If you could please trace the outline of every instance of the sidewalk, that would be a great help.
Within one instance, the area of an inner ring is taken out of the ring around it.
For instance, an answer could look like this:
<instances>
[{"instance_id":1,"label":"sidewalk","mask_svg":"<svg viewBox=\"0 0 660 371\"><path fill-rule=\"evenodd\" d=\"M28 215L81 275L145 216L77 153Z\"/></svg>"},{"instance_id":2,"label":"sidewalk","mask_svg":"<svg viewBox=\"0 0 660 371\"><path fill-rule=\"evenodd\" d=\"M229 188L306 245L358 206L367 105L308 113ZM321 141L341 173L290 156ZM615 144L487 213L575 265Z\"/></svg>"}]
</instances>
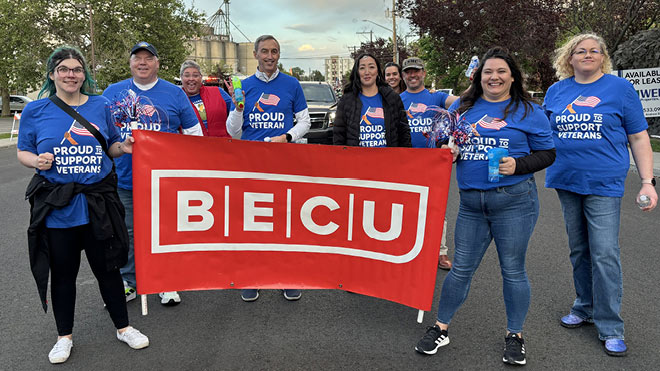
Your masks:
<instances>
[{"instance_id":1,"label":"sidewalk","mask_svg":"<svg viewBox=\"0 0 660 371\"><path fill-rule=\"evenodd\" d=\"M653 152L654 160L654 174L656 177L660 177L660 152ZM10 142L9 138L4 139L0 139L0 148L11 147L16 147L17 138L15 136ZM632 154L630 156L631 169L636 172L637 172L633 159Z\"/></svg>"}]
</instances>

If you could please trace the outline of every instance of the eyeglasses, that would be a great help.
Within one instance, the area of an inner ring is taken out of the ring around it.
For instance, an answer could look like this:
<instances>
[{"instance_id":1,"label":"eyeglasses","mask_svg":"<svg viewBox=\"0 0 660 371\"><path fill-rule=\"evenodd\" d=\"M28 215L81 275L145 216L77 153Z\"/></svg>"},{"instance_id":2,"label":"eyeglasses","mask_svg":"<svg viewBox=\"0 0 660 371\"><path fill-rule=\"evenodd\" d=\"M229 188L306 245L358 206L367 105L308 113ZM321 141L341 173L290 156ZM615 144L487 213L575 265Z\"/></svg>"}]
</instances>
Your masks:
<instances>
[{"instance_id":1,"label":"eyeglasses","mask_svg":"<svg viewBox=\"0 0 660 371\"><path fill-rule=\"evenodd\" d=\"M62 75L67 75L71 70L75 75L79 75L84 73L84 68L82 67L69 68L65 66L60 66L56 68L57 72Z\"/></svg>"},{"instance_id":2,"label":"eyeglasses","mask_svg":"<svg viewBox=\"0 0 660 371\"><path fill-rule=\"evenodd\" d=\"M587 55L588 53L594 55L599 55L603 53L598 49L592 49L588 51L589 50L583 49L579 49L572 52L571 55L577 55L581 57L583 57Z\"/></svg>"},{"instance_id":3,"label":"eyeglasses","mask_svg":"<svg viewBox=\"0 0 660 371\"><path fill-rule=\"evenodd\" d=\"M202 75L197 73L189 74L188 75L187 73L182 76L184 78L190 78L197 79L202 77Z\"/></svg>"}]
</instances>

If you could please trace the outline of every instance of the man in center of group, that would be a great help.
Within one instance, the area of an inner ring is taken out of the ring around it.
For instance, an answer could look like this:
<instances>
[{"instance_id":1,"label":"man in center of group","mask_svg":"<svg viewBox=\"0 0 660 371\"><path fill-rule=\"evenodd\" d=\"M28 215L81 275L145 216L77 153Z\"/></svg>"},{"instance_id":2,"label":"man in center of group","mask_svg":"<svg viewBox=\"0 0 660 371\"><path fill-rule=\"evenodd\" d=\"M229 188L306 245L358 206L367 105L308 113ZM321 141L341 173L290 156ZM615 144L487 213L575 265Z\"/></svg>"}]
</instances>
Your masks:
<instances>
[{"instance_id":1,"label":"man in center of group","mask_svg":"<svg viewBox=\"0 0 660 371\"><path fill-rule=\"evenodd\" d=\"M430 106L435 106L447 109L458 97L441 92L435 92L431 93L424 85L426 74L422 60L416 57L412 57L405 60L402 65L403 78L408 88L400 95L408 116L411 135L412 146L415 148L428 148L427 139L424 135L424 131L430 129L434 111L426 109ZM441 269L447 270L451 269L452 265L447 255L446 236L447 223L445 218L444 224L438 266Z\"/></svg>"},{"instance_id":2,"label":"man in center of group","mask_svg":"<svg viewBox=\"0 0 660 371\"><path fill-rule=\"evenodd\" d=\"M242 81L245 103L244 108L235 108L229 115L227 121L227 131L233 137L245 140L279 142L294 142L302 138L310 128L310 118L304 95L298 80L278 71L278 63L280 56L280 44L272 35L261 35L255 42L254 56L258 62L258 67L255 74ZM241 296L244 301L253 301L258 299L259 293L257 289L242 289ZM301 291L296 289L285 289L283 293L286 300L298 300L301 296ZM294 127L294 117L297 122Z\"/></svg>"},{"instance_id":3,"label":"man in center of group","mask_svg":"<svg viewBox=\"0 0 660 371\"><path fill-rule=\"evenodd\" d=\"M116 125L120 127L120 133L122 140L131 134L133 129L138 129L177 133L181 130L184 134L202 136L202 130L194 111L186 95L182 89L173 84L158 78L160 64L156 47L146 42L139 42L131 50L129 61L132 77L109 86L103 93L111 102ZM136 287L133 229L132 155L126 155L115 160L118 179L118 193L126 211L125 219L129 235L129 258L127 264L120 270L124 281L126 300L130 301L136 297ZM159 293L162 305L176 305L182 300L176 291Z\"/></svg>"}]
</instances>

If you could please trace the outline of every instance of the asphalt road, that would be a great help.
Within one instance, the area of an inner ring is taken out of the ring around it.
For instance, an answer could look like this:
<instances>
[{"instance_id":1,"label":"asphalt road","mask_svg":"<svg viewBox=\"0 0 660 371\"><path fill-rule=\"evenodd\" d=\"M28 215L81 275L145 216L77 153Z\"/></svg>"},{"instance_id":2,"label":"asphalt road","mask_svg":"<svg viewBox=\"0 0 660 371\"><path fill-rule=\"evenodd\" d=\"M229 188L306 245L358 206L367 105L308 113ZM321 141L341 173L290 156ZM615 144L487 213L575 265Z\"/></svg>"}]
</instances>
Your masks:
<instances>
[{"instance_id":1,"label":"asphalt road","mask_svg":"<svg viewBox=\"0 0 660 371\"><path fill-rule=\"evenodd\" d=\"M113 326L103 306L95 281L86 262L82 264L79 278L74 347L70 359L57 369L87 370L178 369L203 370L317 370L410 370L450 369L454 370L511 369L500 361L506 325L496 250L491 246L474 278L470 295L453 320L450 330L451 343L432 357L417 354L412 348L434 320L437 304L425 316L423 325L415 322L417 310L379 299L332 290L305 291L300 302L287 302L278 291L264 291L257 302L243 303L236 290L184 292L182 305L162 308L153 294L149 298L149 316L141 316L139 300L129 303L129 314L133 325L150 337L151 346L137 352L116 340ZM543 175L537 174L542 212L527 254L528 273L532 284L532 302L524 332L527 348L529 370L657 370L660 363L659 341L660 223L660 212L641 213L633 203L638 184L637 176L631 173L623 201L621 239L624 280L623 314L630 356L623 358L606 357L594 326L570 330L559 327L559 318L568 312L574 296L565 234L559 203L554 191L543 188ZM28 204L22 197L32 171L17 164L14 147L0 149L0 202L1 222L0 255L2 259L0 294L0 370L29 370L52 369L47 356L57 336L52 313L43 314L28 264L26 232L28 221ZM450 223L448 241L451 247L458 195L453 182L448 211ZM435 295L436 304L445 272L439 270Z\"/></svg>"}]
</instances>

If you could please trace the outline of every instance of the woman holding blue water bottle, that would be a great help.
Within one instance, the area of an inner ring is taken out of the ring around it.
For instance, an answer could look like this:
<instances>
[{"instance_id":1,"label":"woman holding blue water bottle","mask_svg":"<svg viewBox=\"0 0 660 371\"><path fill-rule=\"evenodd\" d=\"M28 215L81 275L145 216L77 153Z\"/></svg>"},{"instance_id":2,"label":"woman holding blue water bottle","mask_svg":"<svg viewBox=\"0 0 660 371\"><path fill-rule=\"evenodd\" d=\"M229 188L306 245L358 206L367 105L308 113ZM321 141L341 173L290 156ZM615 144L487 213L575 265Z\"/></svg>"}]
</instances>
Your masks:
<instances>
[{"instance_id":1,"label":"woman holding blue water bottle","mask_svg":"<svg viewBox=\"0 0 660 371\"><path fill-rule=\"evenodd\" d=\"M621 204L626 179L630 166L629 147L641 179L637 200L639 207L648 213L656 207L658 198L653 171L653 156L642 105L632 84L625 79L610 74L612 66L604 40L595 34L580 34L572 38L556 51L554 65L560 80L548 89L543 105L550 120L557 149L557 162L546 171L546 187L555 188L561 204L566 226L575 290L575 299L569 313L560 319L560 324L568 329L590 324L595 324L606 353L611 356L623 356L628 353L624 338L624 323L621 313L623 286L619 239ZM646 203L642 202L642 196L646 196Z\"/></svg>"},{"instance_id":2,"label":"woman holding blue water bottle","mask_svg":"<svg viewBox=\"0 0 660 371\"><path fill-rule=\"evenodd\" d=\"M472 277L491 241L495 241L503 279L503 292L506 309L507 323L503 362L524 366L526 360L522 329L529 308L531 292L525 266L526 250L538 217L539 209L538 198L533 173L547 167L554 161L555 153L549 122L542 109L532 101L523 84L522 73L506 48L494 47L484 55L469 89L449 108L457 111L472 125L473 135L469 144L462 147L460 153L455 152L458 184L460 193L460 204L454 235L455 247L454 264L443 284L436 322L414 348L420 353L435 354L438 348L449 343L448 328L450 321L467 297ZM489 152L500 152L496 176L489 177Z\"/></svg>"}]
</instances>

